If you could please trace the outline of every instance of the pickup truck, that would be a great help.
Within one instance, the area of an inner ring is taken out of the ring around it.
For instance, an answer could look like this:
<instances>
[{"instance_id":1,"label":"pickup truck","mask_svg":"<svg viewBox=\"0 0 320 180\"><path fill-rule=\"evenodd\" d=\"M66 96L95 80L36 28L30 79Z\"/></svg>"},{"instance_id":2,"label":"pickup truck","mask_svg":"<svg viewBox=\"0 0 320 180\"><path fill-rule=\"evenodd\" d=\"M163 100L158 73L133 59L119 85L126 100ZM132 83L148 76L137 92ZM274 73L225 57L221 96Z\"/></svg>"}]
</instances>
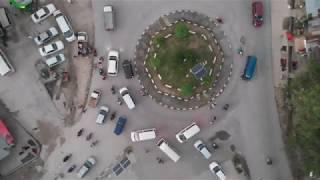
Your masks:
<instances>
[{"instance_id":1,"label":"pickup truck","mask_svg":"<svg viewBox=\"0 0 320 180\"><path fill-rule=\"evenodd\" d=\"M79 178L83 178L88 172L96 163L96 159L94 157L90 156L84 163L81 167L77 172L77 175Z\"/></svg>"},{"instance_id":2,"label":"pickup truck","mask_svg":"<svg viewBox=\"0 0 320 180\"><path fill-rule=\"evenodd\" d=\"M88 103L88 107L89 106L93 108L95 108L97 105L101 97L101 90L97 90L97 89L95 90L91 93L90 98Z\"/></svg>"},{"instance_id":3,"label":"pickup truck","mask_svg":"<svg viewBox=\"0 0 320 180\"><path fill-rule=\"evenodd\" d=\"M114 18L113 7L109 5L106 6L105 5L103 9L104 13L104 23L105 29L106 31L110 31L114 30Z\"/></svg>"},{"instance_id":4,"label":"pickup truck","mask_svg":"<svg viewBox=\"0 0 320 180\"><path fill-rule=\"evenodd\" d=\"M78 49L78 55L86 56L90 53L91 49L89 48L88 41L88 36L86 32L79 32L77 33Z\"/></svg>"}]
</instances>

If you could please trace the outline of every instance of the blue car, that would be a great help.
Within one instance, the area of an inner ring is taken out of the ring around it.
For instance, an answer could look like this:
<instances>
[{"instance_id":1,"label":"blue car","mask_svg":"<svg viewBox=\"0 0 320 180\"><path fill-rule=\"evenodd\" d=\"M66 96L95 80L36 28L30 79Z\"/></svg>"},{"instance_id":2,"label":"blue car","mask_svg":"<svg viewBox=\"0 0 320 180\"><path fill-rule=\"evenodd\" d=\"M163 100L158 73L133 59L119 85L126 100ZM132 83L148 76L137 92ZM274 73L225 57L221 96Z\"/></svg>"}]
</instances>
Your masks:
<instances>
[{"instance_id":1,"label":"blue car","mask_svg":"<svg viewBox=\"0 0 320 180\"><path fill-rule=\"evenodd\" d=\"M123 117L119 117L118 121L117 122L116 126L114 130L114 132L116 135L120 135L122 133L127 120L127 119Z\"/></svg>"}]
</instances>

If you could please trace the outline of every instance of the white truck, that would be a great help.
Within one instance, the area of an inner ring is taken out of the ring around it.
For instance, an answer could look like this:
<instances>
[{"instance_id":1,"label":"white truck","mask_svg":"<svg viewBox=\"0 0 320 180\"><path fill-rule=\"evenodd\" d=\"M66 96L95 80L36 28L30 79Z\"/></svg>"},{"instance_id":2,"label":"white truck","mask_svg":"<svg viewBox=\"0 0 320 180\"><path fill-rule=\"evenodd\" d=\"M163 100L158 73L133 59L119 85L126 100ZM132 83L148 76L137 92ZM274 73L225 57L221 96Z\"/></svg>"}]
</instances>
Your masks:
<instances>
[{"instance_id":1,"label":"white truck","mask_svg":"<svg viewBox=\"0 0 320 180\"><path fill-rule=\"evenodd\" d=\"M97 89L95 90L91 93L90 98L88 103L88 107L89 106L93 108L95 108L97 106L98 102L100 99L102 93L100 92L102 91Z\"/></svg>"},{"instance_id":2,"label":"white truck","mask_svg":"<svg viewBox=\"0 0 320 180\"><path fill-rule=\"evenodd\" d=\"M83 178L88 172L96 163L96 159L95 158L91 156L91 157L88 158L84 163L79 170L78 169L77 175L79 178Z\"/></svg>"},{"instance_id":3,"label":"white truck","mask_svg":"<svg viewBox=\"0 0 320 180\"><path fill-rule=\"evenodd\" d=\"M103 9L104 13L104 23L105 29L106 31L110 31L114 30L114 18L113 7L109 5L106 5L106 7L105 5Z\"/></svg>"}]
</instances>

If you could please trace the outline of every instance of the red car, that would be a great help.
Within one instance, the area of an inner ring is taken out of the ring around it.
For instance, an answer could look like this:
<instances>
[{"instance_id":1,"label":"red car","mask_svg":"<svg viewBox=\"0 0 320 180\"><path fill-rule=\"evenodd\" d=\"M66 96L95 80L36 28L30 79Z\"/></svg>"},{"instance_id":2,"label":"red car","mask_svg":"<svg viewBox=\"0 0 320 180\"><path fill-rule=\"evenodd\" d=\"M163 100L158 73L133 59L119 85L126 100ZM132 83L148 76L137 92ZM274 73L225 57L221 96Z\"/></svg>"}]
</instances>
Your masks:
<instances>
[{"instance_id":1,"label":"red car","mask_svg":"<svg viewBox=\"0 0 320 180\"><path fill-rule=\"evenodd\" d=\"M258 27L262 26L263 22L263 3L260 1L254 1L252 4L252 10L253 26Z\"/></svg>"}]
</instances>

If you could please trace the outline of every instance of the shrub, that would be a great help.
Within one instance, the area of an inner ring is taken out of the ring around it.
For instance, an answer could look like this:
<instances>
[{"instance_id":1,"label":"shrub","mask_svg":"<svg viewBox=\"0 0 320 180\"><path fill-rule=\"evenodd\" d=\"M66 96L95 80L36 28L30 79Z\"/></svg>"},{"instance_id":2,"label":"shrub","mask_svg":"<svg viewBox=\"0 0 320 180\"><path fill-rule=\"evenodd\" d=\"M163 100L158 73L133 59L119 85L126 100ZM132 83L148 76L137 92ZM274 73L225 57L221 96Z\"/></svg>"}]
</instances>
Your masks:
<instances>
[{"instance_id":1,"label":"shrub","mask_svg":"<svg viewBox=\"0 0 320 180\"><path fill-rule=\"evenodd\" d=\"M188 29L188 28L185 24L181 23L178 23L175 28L175 36L178 38L183 39L187 38L189 34Z\"/></svg>"},{"instance_id":2,"label":"shrub","mask_svg":"<svg viewBox=\"0 0 320 180\"><path fill-rule=\"evenodd\" d=\"M185 85L181 87L181 92L180 92L182 96L188 96L192 95L193 91L193 85L191 84L185 84Z\"/></svg>"}]
</instances>

